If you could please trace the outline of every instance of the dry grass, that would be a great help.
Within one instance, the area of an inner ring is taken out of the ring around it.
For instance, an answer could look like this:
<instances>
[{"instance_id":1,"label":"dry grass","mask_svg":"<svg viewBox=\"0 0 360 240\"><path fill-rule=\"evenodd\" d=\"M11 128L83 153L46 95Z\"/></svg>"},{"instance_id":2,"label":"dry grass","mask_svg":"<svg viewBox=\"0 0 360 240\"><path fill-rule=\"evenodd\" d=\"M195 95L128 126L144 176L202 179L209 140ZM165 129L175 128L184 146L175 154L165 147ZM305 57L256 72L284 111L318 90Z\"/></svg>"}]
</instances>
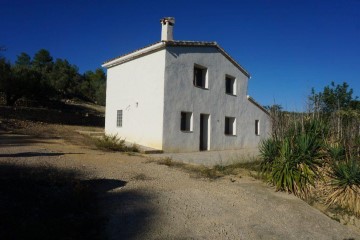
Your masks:
<instances>
[{"instance_id":1,"label":"dry grass","mask_svg":"<svg viewBox=\"0 0 360 240\"><path fill-rule=\"evenodd\" d=\"M108 151L130 152L139 152L139 149L137 145L135 144L129 145L131 146L126 145L125 140L117 137L117 135L106 135L102 137L95 139L95 145L98 149Z\"/></svg>"},{"instance_id":2,"label":"dry grass","mask_svg":"<svg viewBox=\"0 0 360 240\"><path fill-rule=\"evenodd\" d=\"M327 195L326 202L330 205L337 205L341 207L341 208L348 209L352 212L358 217L360 217L360 187L358 186L347 186L344 188L332 187L331 190L332 193L328 196Z\"/></svg>"},{"instance_id":3,"label":"dry grass","mask_svg":"<svg viewBox=\"0 0 360 240\"><path fill-rule=\"evenodd\" d=\"M218 179L222 177L231 175L233 176L248 175L255 178L260 178L260 162L256 161L255 162L239 163L234 164L225 166L221 165L217 165L213 167L208 167L201 165L193 165L180 162L174 161L170 158L165 158L154 161L161 165L165 165L171 167L177 168L185 171L191 173L193 177L202 178L213 180Z\"/></svg>"}]
</instances>

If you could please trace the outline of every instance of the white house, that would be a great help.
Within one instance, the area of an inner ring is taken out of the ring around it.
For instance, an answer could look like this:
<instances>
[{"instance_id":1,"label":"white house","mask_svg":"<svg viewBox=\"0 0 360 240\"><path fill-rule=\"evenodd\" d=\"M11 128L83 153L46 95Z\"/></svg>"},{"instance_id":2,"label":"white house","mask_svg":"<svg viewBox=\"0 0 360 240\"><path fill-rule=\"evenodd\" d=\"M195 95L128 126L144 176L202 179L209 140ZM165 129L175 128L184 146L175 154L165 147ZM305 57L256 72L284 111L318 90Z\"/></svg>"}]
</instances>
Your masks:
<instances>
[{"instance_id":1,"label":"white house","mask_svg":"<svg viewBox=\"0 0 360 240\"><path fill-rule=\"evenodd\" d=\"M173 17L161 19L162 28L161 41L105 62L102 66L107 68L107 80L105 130L106 134L117 134L128 141L167 152L188 152L206 150L245 149L256 149L260 140L268 137L271 129L271 122L267 111L247 95L248 82L250 77L249 73L215 42L183 41L173 40L173 28L175 21Z\"/></svg>"}]
</instances>

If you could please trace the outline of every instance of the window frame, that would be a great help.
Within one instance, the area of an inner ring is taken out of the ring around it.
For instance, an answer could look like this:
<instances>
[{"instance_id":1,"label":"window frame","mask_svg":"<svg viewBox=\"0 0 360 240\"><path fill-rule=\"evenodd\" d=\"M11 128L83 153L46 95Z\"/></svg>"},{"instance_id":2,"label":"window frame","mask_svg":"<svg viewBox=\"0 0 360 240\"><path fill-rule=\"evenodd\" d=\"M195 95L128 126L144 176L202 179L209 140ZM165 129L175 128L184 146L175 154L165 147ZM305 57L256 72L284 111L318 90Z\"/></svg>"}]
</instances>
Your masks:
<instances>
[{"instance_id":1,"label":"window frame","mask_svg":"<svg viewBox=\"0 0 360 240\"><path fill-rule=\"evenodd\" d=\"M224 133L227 136L236 136L236 119L235 117L225 116Z\"/></svg>"},{"instance_id":2,"label":"window frame","mask_svg":"<svg viewBox=\"0 0 360 240\"><path fill-rule=\"evenodd\" d=\"M193 113L191 112L185 111L181 111L180 114L180 131L185 132L193 132Z\"/></svg>"},{"instance_id":3,"label":"window frame","mask_svg":"<svg viewBox=\"0 0 360 240\"><path fill-rule=\"evenodd\" d=\"M225 77L225 93L232 96L236 96L236 78L230 75L226 74ZM230 82L229 87L230 85L230 91L228 91L228 84L229 80Z\"/></svg>"},{"instance_id":4,"label":"window frame","mask_svg":"<svg viewBox=\"0 0 360 240\"><path fill-rule=\"evenodd\" d=\"M203 89L209 89L208 84L208 68L205 67L198 64L194 64L193 71L193 85L196 87ZM201 81L202 85L198 84L198 75L196 73L197 71L201 71Z\"/></svg>"}]
</instances>

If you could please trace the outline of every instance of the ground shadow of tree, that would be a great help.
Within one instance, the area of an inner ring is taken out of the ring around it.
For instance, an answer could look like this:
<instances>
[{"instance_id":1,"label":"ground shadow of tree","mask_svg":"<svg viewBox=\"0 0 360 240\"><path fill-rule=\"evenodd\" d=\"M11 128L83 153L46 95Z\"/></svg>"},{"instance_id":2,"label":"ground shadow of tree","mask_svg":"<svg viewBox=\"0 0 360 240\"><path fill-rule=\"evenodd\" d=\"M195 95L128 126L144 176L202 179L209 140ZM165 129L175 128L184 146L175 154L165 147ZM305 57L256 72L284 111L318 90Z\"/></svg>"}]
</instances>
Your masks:
<instances>
[{"instance_id":1,"label":"ground shadow of tree","mask_svg":"<svg viewBox=\"0 0 360 240\"><path fill-rule=\"evenodd\" d=\"M103 114L100 114L94 110L80 106L71 106L64 104L55 108L38 108L20 107L16 107L0 106L0 117L3 117L5 119L11 119L36 121L55 124L77 125L84 126L89 126L104 127L105 123L105 119Z\"/></svg>"},{"instance_id":2,"label":"ground shadow of tree","mask_svg":"<svg viewBox=\"0 0 360 240\"><path fill-rule=\"evenodd\" d=\"M85 176L75 170L66 170L45 166L28 166L21 164L14 164L8 163L0 163L0 239L107 239L107 225L111 222L108 211L103 209L105 205L103 200L113 200L120 210L117 216L122 219L136 218L138 227L135 232L133 227L122 227L123 235L129 238L135 237L142 230L141 226L144 226L143 216L151 214L151 211L145 208L122 211L121 206L129 205L133 200L147 198L139 192L123 192L109 193L114 189L125 186L126 182L114 179L96 179L84 180Z\"/></svg>"}]
</instances>

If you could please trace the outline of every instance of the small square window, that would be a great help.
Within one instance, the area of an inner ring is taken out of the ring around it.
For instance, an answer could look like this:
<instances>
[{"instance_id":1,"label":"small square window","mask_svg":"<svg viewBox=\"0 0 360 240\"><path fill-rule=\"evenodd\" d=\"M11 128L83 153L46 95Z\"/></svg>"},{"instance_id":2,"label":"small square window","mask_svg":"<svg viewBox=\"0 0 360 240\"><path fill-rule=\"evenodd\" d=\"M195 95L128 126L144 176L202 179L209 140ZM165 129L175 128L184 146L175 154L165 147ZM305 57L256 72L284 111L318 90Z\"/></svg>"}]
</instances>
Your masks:
<instances>
[{"instance_id":1,"label":"small square window","mask_svg":"<svg viewBox=\"0 0 360 240\"><path fill-rule=\"evenodd\" d=\"M236 95L236 82L235 78L227 75L225 77L225 91L227 94Z\"/></svg>"},{"instance_id":2,"label":"small square window","mask_svg":"<svg viewBox=\"0 0 360 240\"><path fill-rule=\"evenodd\" d=\"M180 130L183 131L191 131L193 130L192 123L192 112L181 112L181 123Z\"/></svg>"},{"instance_id":3,"label":"small square window","mask_svg":"<svg viewBox=\"0 0 360 240\"><path fill-rule=\"evenodd\" d=\"M194 86L200 87L203 88L208 88L207 77L207 68L197 65L194 66L194 71L193 82Z\"/></svg>"},{"instance_id":4,"label":"small square window","mask_svg":"<svg viewBox=\"0 0 360 240\"><path fill-rule=\"evenodd\" d=\"M228 135L236 135L236 118L232 117L225 117L225 134Z\"/></svg>"},{"instance_id":5,"label":"small square window","mask_svg":"<svg viewBox=\"0 0 360 240\"><path fill-rule=\"evenodd\" d=\"M122 127L122 110L117 110L117 127Z\"/></svg>"},{"instance_id":6,"label":"small square window","mask_svg":"<svg viewBox=\"0 0 360 240\"><path fill-rule=\"evenodd\" d=\"M255 120L255 135L259 136L260 134L260 121L259 120Z\"/></svg>"}]
</instances>

